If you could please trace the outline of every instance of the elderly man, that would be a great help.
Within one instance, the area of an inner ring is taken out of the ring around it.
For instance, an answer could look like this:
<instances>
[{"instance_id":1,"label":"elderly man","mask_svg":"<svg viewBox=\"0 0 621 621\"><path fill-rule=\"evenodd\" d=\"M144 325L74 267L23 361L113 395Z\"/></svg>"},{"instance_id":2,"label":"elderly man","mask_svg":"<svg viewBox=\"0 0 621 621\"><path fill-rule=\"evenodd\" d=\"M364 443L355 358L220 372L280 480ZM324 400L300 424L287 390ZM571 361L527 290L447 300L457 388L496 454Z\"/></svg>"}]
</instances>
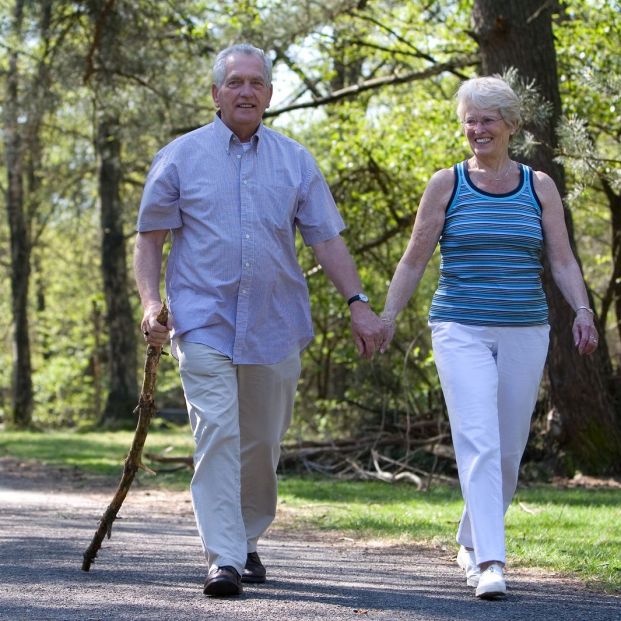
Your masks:
<instances>
[{"instance_id":1,"label":"elderly man","mask_svg":"<svg viewBox=\"0 0 621 621\"><path fill-rule=\"evenodd\" d=\"M370 309L352 259L339 233L344 226L326 183L310 154L298 143L264 126L261 121L272 95L271 63L262 50L243 43L220 52L214 64L212 95L219 112L213 122L173 141L156 155L146 182L138 218L134 267L144 313L141 326L147 342L162 346L172 332L172 350L177 360L196 446L191 490L196 521L208 563L204 594L222 596L241 594L243 582L265 582L266 571L257 553L257 542L275 517L277 494L276 470L282 438L290 422L300 367L300 352L312 338L308 292L295 252L296 228L315 254L325 273L350 306L352 333L359 353L370 358L382 340L382 323ZM163 245L169 229L173 239L166 272L166 291L172 319L168 326L160 326L155 319L161 306L160 279Z\"/></svg>"}]
</instances>

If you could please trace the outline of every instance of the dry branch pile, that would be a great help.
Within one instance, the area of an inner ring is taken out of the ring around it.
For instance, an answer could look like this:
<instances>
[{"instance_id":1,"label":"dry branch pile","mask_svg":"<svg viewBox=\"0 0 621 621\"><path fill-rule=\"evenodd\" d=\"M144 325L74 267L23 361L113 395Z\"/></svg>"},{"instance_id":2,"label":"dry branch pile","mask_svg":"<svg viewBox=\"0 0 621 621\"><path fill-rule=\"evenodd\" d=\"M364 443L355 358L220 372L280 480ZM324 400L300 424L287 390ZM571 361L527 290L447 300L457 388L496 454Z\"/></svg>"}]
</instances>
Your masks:
<instances>
[{"instance_id":1,"label":"dry branch pile","mask_svg":"<svg viewBox=\"0 0 621 621\"><path fill-rule=\"evenodd\" d=\"M432 481L456 484L453 449L450 443L450 433L446 422L423 420L410 424L409 433L399 428L369 431L362 437L329 441L302 441L283 444L279 466L279 472L311 473L346 480L378 480L388 482L404 482L413 484L419 489L427 489ZM167 471L193 466L192 456L169 457L166 453L158 455L148 454L149 460L167 465Z\"/></svg>"},{"instance_id":2,"label":"dry branch pile","mask_svg":"<svg viewBox=\"0 0 621 621\"><path fill-rule=\"evenodd\" d=\"M317 473L345 480L379 480L387 482L405 482L414 484L419 489L427 489L433 480L454 484L454 456L450 441L450 435L446 424L439 429L437 422L421 421L412 425L411 432L416 432L416 439L400 430L384 430L356 438L326 442L300 442L283 445L279 468L284 471Z\"/></svg>"}]
</instances>

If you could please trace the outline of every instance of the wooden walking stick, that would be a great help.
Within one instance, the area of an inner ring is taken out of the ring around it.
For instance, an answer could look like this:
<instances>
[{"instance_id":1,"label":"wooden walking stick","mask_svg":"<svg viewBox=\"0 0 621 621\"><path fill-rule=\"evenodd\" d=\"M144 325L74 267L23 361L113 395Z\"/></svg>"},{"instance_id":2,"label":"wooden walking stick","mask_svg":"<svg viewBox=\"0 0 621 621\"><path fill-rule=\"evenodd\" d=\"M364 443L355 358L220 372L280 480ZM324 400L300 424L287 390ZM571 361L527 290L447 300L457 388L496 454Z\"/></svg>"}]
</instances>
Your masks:
<instances>
[{"instance_id":1,"label":"wooden walking stick","mask_svg":"<svg viewBox=\"0 0 621 621\"><path fill-rule=\"evenodd\" d=\"M104 536L110 538L112 526L132 483L138 468L147 469L142 463L141 457L151 419L156 411L154 397L157 370L162 350L159 346L148 345L146 351L143 382L139 402L134 411L138 416L138 420L132 444L124 463L123 473L113 498L103 515L93 538L90 544L83 554L82 571L88 571L101 546ZM165 302L157 317L158 322L163 325L167 325L168 315L168 310Z\"/></svg>"}]
</instances>

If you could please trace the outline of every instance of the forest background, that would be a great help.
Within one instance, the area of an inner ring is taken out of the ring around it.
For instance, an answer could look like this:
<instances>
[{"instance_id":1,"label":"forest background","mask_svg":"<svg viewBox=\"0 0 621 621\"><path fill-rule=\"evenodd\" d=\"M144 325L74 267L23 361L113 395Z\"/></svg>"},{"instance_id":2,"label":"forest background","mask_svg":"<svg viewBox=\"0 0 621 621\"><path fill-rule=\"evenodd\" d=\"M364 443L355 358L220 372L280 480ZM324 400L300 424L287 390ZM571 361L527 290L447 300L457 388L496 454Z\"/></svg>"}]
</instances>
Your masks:
<instances>
[{"instance_id":1,"label":"forest background","mask_svg":"<svg viewBox=\"0 0 621 621\"><path fill-rule=\"evenodd\" d=\"M215 111L210 94L211 66L218 50L244 40L263 48L274 60L274 96L264 122L302 142L313 153L326 177L348 227L344 234L376 311L381 310L387 286L407 242L420 197L432 173L469 156L455 113L454 92L462 79L502 71L521 95L527 123L513 146L515 157L551 174L564 197L570 234L584 271L602 340L598 353L586 360L574 353L570 331L573 315L548 277L545 282L551 312L552 336L548 366L534 420L526 465L534 477L559 472L613 473L621 470L621 101L621 3L607 0L542 0L338 1L86 0L0 0L0 104L2 109L3 217L0 222L0 418L7 428L85 428L133 425L143 351L139 330L141 312L131 270L134 227L144 179L156 150L180 134L211 121ZM393 347L370 363L359 359L351 342L347 306L322 274L311 252L300 244L300 259L310 290L316 338L305 353L290 442L307 443L304 466L326 473L386 475L455 474L446 413L432 361L426 315L437 278L438 255L400 321ZM185 407L174 361L168 355L159 368L157 403L166 412Z\"/></svg>"}]
</instances>

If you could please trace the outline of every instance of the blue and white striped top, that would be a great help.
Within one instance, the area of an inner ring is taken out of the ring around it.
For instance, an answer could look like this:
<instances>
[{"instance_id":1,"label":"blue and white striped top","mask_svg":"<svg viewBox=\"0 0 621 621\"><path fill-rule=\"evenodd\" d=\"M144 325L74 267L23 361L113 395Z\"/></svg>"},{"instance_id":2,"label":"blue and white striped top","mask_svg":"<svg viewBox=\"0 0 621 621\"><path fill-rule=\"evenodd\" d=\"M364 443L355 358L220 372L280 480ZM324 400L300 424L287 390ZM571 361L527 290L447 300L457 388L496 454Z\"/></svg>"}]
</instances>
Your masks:
<instances>
[{"instance_id":1,"label":"blue and white striped top","mask_svg":"<svg viewBox=\"0 0 621 621\"><path fill-rule=\"evenodd\" d=\"M541 218L542 206L534 190L532 169L520 163L520 182L517 188L509 193L493 194L477 188L469 178L466 161L454 166L456 183L447 207L445 221L440 240L441 260L439 284L433 298L429 316L429 322L449 321L466 324L502 326L521 326L546 324L548 320L548 309L541 281L543 241Z\"/></svg>"}]
</instances>

